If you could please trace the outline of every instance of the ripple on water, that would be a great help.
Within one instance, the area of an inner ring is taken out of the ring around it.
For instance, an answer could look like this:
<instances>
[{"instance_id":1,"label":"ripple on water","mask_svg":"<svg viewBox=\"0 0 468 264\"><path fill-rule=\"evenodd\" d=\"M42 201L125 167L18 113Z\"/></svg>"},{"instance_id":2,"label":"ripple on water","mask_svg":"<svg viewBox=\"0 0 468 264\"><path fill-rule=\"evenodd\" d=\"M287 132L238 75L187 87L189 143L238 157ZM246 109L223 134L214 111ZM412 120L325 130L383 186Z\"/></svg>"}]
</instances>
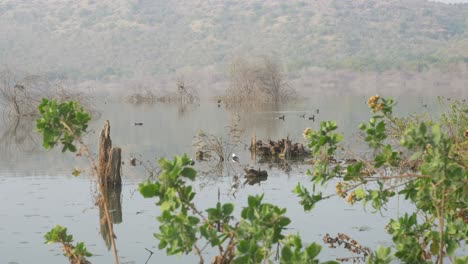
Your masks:
<instances>
[{"instance_id":1,"label":"ripple on water","mask_svg":"<svg viewBox=\"0 0 468 264\"><path fill-rule=\"evenodd\" d=\"M23 216L27 218L34 217L38 217L41 215L35 214L26 214Z\"/></svg>"}]
</instances>

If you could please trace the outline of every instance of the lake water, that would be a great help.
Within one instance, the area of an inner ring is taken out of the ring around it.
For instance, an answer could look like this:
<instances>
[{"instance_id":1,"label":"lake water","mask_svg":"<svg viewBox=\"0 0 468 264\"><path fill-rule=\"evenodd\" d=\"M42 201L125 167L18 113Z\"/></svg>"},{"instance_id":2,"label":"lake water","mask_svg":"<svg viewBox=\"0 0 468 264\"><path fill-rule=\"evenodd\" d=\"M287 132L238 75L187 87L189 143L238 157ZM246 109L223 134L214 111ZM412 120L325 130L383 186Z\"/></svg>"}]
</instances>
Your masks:
<instances>
[{"instance_id":1,"label":"lake water","mask_svg":"<svg viewBox=\"0 0 468 264\"><path fill-rule=\"evenodd\" d=\"M289 172L267 164L255 164L246 146L255 132L257 139L279 139L288 136L295 142L305 143L301 135L305 127L318 128L321 120L335 120L339 126L339 131L345 135L344 143L360 154L365 150L357 140L357 125L370 117L365 97L331 97L311 98L300 102L260 109L227 109L218 106L214 101L204 100L198 105L183 109L176 105L133 105L103 98L97 100L96 105L100 115L92 120L91 129L85 140L95 152L98 133L106 119L110 120L113 145L123 147L123 187L121 193L122 221L114 226L119 257L122 263L145 263L149 255L147 249L156 252L147 263L195 263L199 260L192 254L185 256L168 256L162 251L157 250L158 241L152 235L159 229L155 218L160 212L153 199L143 199L137 190L138 184L146 180L149 175L142 166L133 167L128 165L129 158L135 157L149 166L154 165L160 157L172 158L176 154L186 153L194 158L193 136L201 129L208 133L228 139L227 127L236 127L243 130L240 142L232 149L241 159L241 167L249 165L268 170L268 180L253 186L247 185L236 193L236 198L229 194L232 176L240 169L227 164L215 169L216 161L196 163L195 167L201 176L192 184L197 192L196 202L204 209L215 205L219 189L221 193L221 202L235 203L237 216L246 203L248 195L265 193L265 201L287 208L287 215L293 220L287 232L300 233L304 243L316 242L323 246L320 260L351 256L350 252L340 249L329 249L322 242L323 234L335 235L339 232L345 233L364 245L375 249L378 245L391 246L391 237L385 233L384 228L390 218L394 218L411 209L404 201L393 199L383 213L372 213L370 208L364 211L361 205L350 206L342 199L335 197L320 203L309 213L304 212L292 190L298 182L310 187L311 183L305 172L311 165L293 163ZM100 234L99 209L95 204L96 189L93 180L84 174L77 177L72 176L73 168L86 169L86 162L70 153L62 154L59 150L43 151L37 133L33 131L34 124L31 120L9 121L3 120L0 127L0 263L66 263L58 244L45 245L43 235L57 224L67 227L75 241L84 241L94 256L88 259L94 263L113 263L113 257ZM436 115L442 111L435 98L410 98L400 97L395 112L402 115L426 112ZM309 116L315 114L315 122L298 116L302 114ZM327 186L325 192L334 193L334 186ZM206 252L205 261L211 262L210 252ZM133 122L142 122L144 126L133 126ZM284 114L285 121L277 119Z\"/></svg>"}]
</instances>

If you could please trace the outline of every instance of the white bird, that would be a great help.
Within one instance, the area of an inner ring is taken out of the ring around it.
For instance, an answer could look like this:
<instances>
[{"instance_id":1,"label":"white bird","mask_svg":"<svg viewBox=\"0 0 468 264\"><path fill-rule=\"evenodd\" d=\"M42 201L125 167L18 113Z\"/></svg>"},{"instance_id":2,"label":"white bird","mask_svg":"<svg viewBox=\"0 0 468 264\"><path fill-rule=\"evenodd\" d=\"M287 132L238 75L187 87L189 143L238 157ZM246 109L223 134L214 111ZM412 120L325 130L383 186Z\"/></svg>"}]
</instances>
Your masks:
<instances>
[{"instance_id":1,"label":"white bird","mask_svg":"<svg viewBox=\"0 0 468 264\"><path fill-rule=\"evenodd\" d=\"M239 163L239 159L233 152L232 157L232 161L235 163Z\"/></svg>"}]
</instances>

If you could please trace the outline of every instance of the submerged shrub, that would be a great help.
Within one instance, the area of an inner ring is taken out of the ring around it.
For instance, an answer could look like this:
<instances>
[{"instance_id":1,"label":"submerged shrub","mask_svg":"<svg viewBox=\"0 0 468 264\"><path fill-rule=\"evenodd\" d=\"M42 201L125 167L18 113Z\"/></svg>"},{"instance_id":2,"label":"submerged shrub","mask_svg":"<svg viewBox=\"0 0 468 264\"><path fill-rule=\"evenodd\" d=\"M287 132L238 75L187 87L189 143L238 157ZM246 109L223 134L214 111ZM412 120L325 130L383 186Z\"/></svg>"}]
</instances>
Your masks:
<instances>
[{"instance_id":1,"label":"submerged shrub","mask_svg":"<svg viewBox=\"0 0 468 264\"><path fill-rule=\"evenodd\" d=\"M224 101L229 104L257 104L261 103L266 104L284 102L289 100L295 98L295 92L287 83L285 74L278 61L268 57L262 57L254 60L249 60L240 58L232 62L230 66L230 84L226 94L224 97Z\"/></svg>"}]
</instances>

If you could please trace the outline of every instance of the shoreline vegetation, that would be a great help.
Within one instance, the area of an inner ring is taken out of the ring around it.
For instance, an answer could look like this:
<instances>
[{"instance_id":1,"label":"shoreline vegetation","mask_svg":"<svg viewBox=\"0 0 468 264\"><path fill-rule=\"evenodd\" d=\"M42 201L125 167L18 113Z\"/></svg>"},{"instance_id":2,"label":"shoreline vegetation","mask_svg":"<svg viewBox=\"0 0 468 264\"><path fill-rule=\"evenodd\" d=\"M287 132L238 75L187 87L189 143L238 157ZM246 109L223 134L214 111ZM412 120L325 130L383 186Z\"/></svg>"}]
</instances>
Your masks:
<instances>
[{"instance_id":1,"label":"shoreline vegetation","mask_svg":"<svg viewBox=\"0 0 468 264\"><path fill-rule=\"evenodd\" d=\"M77 99L86 106L93 107L90 97L102 95L108 97L110 93L115 97L128 102L161 103L169 103L180 101L197 103L201 100L209 98L216 99L224 97L235 87L235 79L230 72L220 72L220 69L209 69L187 70L182 73L154 76L143 76L139 78L95 80L52 79L38 73L33 75L0 66L1 79L0 84L2 105L12 102L13 97L17 94L16 100L22 101L41 97L30 94L26 96L23 91L27 90L48 98L47 94L54 94L59 99ZM347 95L364 96L368 94L385 93L395 97L412 95L417 96L452 96L456 94L463 98L468 97L466 89L466 77L468 73L468 63L454 63L443 69L431 68L421 72L415 71L394 70L380 72L343 70L333 71L317 68L312 68L296 73L290 73L279 63L277 65L283 69L279 72L284 90L283 99L299 99L303 97L315 97L318 93L322 96ZM28 104L22 104L23 109L18 110L29 114L35 109ZM182 94L180 87L185 88ZM18 89L24 87L29 89Z\"/></svg>"}]
</instances>

